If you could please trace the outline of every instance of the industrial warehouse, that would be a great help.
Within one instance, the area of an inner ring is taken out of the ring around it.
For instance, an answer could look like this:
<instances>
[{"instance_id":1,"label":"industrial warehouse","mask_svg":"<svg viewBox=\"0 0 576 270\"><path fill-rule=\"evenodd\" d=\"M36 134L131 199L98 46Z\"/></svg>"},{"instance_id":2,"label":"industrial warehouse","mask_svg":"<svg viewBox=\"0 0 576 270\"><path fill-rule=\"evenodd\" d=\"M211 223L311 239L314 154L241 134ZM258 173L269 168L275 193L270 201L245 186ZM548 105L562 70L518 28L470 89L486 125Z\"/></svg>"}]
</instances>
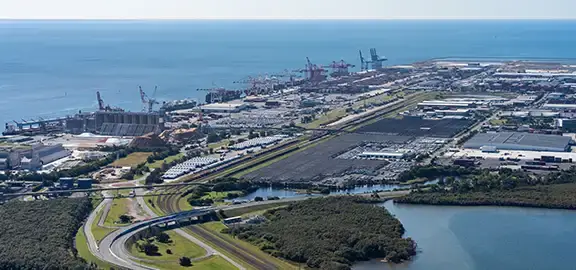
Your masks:
<instances>
[{"instance_id":1,"label":"industrial warehouse","mask_svg":"<svg viewBox=\"0 0 576 270\"><path fill-rule=\"evenodd\" d=\"M479 149L489 152L500 150L513 150L536 151L559 152L567 152L570 148L571 139L572 138L558 135L534 134L530 133L508 132L501 132L497 133L481 133L474 136L474 137L464 144L464 148Z\"/></svg>"}]
</instances>

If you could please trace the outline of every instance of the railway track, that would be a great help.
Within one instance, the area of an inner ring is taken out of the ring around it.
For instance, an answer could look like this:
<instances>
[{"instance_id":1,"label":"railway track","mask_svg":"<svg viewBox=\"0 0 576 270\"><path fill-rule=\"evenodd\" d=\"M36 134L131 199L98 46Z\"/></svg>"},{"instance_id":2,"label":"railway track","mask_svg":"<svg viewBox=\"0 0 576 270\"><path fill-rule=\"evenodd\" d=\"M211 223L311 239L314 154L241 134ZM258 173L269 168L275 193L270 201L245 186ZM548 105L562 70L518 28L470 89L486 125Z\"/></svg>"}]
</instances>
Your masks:
<instances>
[{"instance_id":1,"label":"railway track","mask_svg":"<svg viewBox=\"0 0 576 270\"><path fill-rule=\"evenodd\" d=\"M240 246L219 235L197 225L193 225L182 229L196 235L237 258L243 262L257 269L280 269L280 267L270 260L259 254L251 254L247 252ZM304 148L308 145L317 143L335 136L334 131L330 131L325 134L310 140L304 140L294 144L284 145L271 149L262 154L244 159L240 162L231 166L227 167L223 170L188 180L189 181L209 181L218 177L229 176L274 159L278 157L277 151L284 151L280 153L290 153L289 149L294 148ZM358 128L362 126L376 121L381 117L385 117L405 108L412 106L420 101L421 95L418 93L406 98L405 102L390 107L361 119L355 120L338 128L343 132L353 132ZM185 187L183 186L167 187L164 192L171 194L166 196L158 196L156 205L164 212L168 214L183 211L180 207L180 201L184 198L179 195Z\"/></svg>"},{"instance_id":2,"label":"railway track","mask_svg":"<svg viewBox=\"0 0 576 270\"><path fill-rule=\"evenodd\" d=\"M244 248L235 243L230 241L219 235L197 225L192 225L182 228L186 231L198 236L207 242L212 244L216 247L232 255L246 264L258 269L281 269L275 263L270 261L269 259L262 256L248 253L244 251ZM175 213L183 210L179 207L179 202L182 198L178 193L173 195L165 196L165 198L160 198L158 204L162 209L168 213Z\"/></svg>"}]
</instances>

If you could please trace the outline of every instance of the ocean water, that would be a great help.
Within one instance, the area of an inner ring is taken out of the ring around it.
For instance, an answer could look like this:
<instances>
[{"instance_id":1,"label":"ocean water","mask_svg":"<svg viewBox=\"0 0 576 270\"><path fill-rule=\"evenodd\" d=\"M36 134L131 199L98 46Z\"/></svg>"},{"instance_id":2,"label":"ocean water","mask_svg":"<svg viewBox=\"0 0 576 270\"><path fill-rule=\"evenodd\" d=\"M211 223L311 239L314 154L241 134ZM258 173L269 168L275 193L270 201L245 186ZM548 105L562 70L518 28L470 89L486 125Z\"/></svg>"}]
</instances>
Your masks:
<instances>
[{"instance_id":1,"label":"ocean water","mask_svg":"<svg viewBox=\"0 0 576 270\"><path fill-rule=\"evenodd\" d=\"M159 87L156 97L160 100L195 98L203 102L204 94L194 89L213 87L243 87L232 83L249 75L271 74L304 67L306 55L316 64L325 64L342 59L359 65L358 50L362 49L366 55L372 46L389 59L388 64L402 64L431 58L457 56L472 57L507 57L576 58L576 21L0 21L0 123L16 120L67 115L82 110L95 110L97 106L95 92L100 91L106 103L134 111L142 110L137 88L140 84L150 95L155 85Z\"/></svg>"}]
</instances>

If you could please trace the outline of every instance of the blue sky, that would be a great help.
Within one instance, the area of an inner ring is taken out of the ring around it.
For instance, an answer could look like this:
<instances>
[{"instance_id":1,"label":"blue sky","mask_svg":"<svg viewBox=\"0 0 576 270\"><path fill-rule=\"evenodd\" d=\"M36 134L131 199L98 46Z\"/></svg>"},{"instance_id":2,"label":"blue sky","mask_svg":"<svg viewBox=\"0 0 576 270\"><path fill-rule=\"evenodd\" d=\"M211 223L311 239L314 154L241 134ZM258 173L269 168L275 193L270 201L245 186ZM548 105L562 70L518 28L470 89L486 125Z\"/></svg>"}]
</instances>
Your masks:
<instances>
[{"instance_id":1,"label":"blue sky","mask_svg":"<svg viewBox=\"0 0 576 270\"><path fill-rule=\"evenodd\" d=\"M0 0L0 18L7 19L576 19L576 0L413 0Z\"/></svg>"}]
</instances>

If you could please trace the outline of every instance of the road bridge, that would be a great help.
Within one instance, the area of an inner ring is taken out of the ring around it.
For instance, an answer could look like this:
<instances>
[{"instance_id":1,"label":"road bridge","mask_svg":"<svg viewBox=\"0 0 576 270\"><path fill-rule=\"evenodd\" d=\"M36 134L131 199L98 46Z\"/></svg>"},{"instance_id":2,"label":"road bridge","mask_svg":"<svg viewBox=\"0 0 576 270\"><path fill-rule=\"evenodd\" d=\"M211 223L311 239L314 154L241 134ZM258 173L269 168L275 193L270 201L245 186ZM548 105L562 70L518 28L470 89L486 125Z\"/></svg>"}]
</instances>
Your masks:
<instances>
[{"instance_id":1,"label":"road bridge","mask_svg":"<svg viewBox=\"0 0 576 270\"><path fill-rule=\"evenodd\" d=\"M13 193L6 193L2 195L5 197L12 197L32 195L45 195L67 193L82 192L86 192L88 193L101 191L116 190L144 189L155 188L171 187L184 186L208 186L210 187L214 185L205 183L191 182L184 182L180 183L160 184L146 185L142 185L119 187L106 187L86 189L55 190L53 191L35 192Z\"/></svg>"}]
</instances>

